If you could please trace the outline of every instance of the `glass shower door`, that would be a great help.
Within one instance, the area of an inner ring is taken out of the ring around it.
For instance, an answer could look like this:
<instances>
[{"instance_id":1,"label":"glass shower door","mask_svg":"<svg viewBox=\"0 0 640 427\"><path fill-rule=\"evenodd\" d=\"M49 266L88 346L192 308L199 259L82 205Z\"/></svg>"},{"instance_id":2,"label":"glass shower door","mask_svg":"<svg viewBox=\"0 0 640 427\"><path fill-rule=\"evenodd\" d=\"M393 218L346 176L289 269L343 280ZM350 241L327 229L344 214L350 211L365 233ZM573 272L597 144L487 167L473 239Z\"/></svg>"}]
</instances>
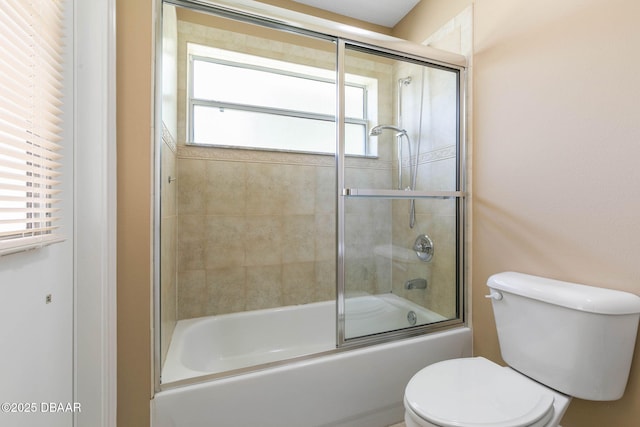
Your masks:
<instances>
[{"instance_id":1,"label":"glass shower door","mask_svg":"<svg viewBox=\"0 0 640 427\"><path fill-rule=\"evenodd\" d=\"M369 79L366 110L368 119L366 135L366 156L340 156L342 166L339 178L339 212L338 327L339 345L390 332L405 334L424 329L428 325L444 325L461 320L463 199L461 140L462 70L452 68L352 45L345 45L344 68L346 75L366 75ZM344 143L349 143L347 134Z\"/></svg>"},{"instance_id":2,"label":"glass shower door","mask_svg":"<svg viewBox=\"0 0 640 427\"><path fill-rule=\"evenodd\" d=\"M370 40L388 47L376 47L316 30L187 0L164 3L162 11L162 54L159 58L158 119L156 161L155 245L154 306L156 388L197 377L219 377L336 351L336 346L372 344L463 322L462 279L463 182L462 145L462 68L395 51L396 44L383 37ZM209 348L204 359L182 358L192 350L181 345L194 324L223 325L206 331ZM429 50L415 47L410 50L429 55Z\"/></svg>"}]
</instances>

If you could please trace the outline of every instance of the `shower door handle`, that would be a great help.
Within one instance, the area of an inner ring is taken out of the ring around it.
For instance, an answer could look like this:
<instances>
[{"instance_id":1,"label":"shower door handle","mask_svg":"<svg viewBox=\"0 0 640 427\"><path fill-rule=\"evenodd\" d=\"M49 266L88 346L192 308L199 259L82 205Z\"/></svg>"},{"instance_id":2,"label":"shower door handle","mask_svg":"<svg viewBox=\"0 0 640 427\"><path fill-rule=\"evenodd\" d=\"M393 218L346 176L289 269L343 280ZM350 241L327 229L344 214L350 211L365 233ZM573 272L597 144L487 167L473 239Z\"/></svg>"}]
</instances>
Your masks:
<instances>
[{"instance_id":1,"label":"shower door handle","mask_svg":"<svg viewBox=\"0 0 640 427\"><path fill-rule=\"evenodd\" d=\"M342 196L351 197L376 197L398 199L407 199L426 198L443 199L462 198L466 197L465 192L459 191L418 191L398 190L363 188L355 188L349 187L342 189L341 194Z\"/></svg>"}]
</instances>

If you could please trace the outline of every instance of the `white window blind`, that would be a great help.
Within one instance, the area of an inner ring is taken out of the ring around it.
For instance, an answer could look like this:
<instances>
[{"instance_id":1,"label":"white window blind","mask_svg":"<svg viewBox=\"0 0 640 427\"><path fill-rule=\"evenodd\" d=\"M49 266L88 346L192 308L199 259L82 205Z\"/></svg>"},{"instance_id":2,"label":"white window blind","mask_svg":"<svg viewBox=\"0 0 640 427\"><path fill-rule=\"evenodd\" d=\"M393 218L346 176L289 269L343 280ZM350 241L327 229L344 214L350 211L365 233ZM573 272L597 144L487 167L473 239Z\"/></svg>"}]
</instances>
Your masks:
<instances>
[{"instance_id":1,"label":"white window blind","mask_svg":"<svg viewBox=\"0 0 640 427\"><path fill-rule=\"evenodd\" d=\"M59 219L59 195L61 133L62 61L63 15L62 0L3 0L0 4L0 255L38 247L64 240L57 232Z\"/></svg>"}]
</instances>

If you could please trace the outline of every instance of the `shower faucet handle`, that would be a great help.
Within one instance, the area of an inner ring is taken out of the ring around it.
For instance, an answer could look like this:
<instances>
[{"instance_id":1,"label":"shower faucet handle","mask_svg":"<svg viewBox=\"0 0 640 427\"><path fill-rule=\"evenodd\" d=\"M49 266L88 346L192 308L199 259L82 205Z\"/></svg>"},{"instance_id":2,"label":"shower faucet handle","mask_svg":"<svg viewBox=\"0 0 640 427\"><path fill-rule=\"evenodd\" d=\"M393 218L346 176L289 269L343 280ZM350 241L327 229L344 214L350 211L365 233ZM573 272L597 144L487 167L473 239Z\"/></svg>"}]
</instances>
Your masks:
<instances>
[{"instance_id":1,"label":"shower faucet handle","mask_svg":"<svg viewBox=\"0 0 640 427\"><path fill-rule=\"evenodd\" d=\"M417 256L421 261L426 262L431 261L434 253L434 247L433 242L428 235L422 234L417 237L414 243L413 248Z\"/></svg>"}]
</instances>

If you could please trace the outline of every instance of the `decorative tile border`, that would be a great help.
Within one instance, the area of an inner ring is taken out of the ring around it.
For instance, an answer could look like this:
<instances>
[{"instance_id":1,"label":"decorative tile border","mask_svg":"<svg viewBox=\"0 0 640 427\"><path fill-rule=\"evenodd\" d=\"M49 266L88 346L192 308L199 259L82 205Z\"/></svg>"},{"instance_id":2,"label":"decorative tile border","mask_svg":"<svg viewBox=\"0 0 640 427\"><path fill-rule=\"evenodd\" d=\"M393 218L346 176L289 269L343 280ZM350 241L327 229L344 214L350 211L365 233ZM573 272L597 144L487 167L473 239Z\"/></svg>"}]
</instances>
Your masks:
<instances>
[{"instance_id":1,"label":"decorative tile border","mask_svg":"<svg viewBox=\"0 0 640 427\"><path fill-rule=\"evenodd\" d=\"M180 145L176 148L178 158L198 159L216 161L262 163L285 164L331 167L335 166L335 156L328 154L312 154L270 150L252 149L244 149L202 146ZM451 145L419 154L418 164L423 164L456 158L456 145ZM358 168L387 170L392 168L392 162L374 158L354 157L347 157L347 168ZM167 130L166 135L171 140L165 139L165 132L163 132L163 138L171 147L171 143L176 144ZM408 167L415 157L403 160L403 167Z\"/></svg>"},{"instance_id":2,"label":"decorative tile border","mask_svg":"<svg viewBox=\"0 0 640 427\"><path fill-rule=\"evenodd\" d=\"M175 139L169 130L166 126L164 122L162 122L162 140L175 154L177 151L177 144Z\"/></svg>"},{"instance_id":3,"label":"decorative tile border","mask_svg":"<svg viewBox=\"0 0 640 427\"><path fill-rule=\"evenodd\" d=\"M450 145L438 149L426 152L420 154L418 160L418 164L423 164L435 162L449 159L456 158L456 145ZM403 159L403 168L409 167L415 160L415 156L410 159Z\"/></svg>"},{"instance_id":4,"label":"decorative tile border","mask_svg":"<svg viewBox=\"0 0 640 427\"><path fill-rule=\"evenodd\" d=\"M207 146L179 145L177 153L178 158L196 159L216 161L260 163L285 164L327 167L334 167L336 162L334 155L328 154L312 154L270 150L252 149L245 149L214 147ZM392 162L374 158L347 157L347 168L356 168L388 170L392 168Z\"/></svg>"}]
</instances>

